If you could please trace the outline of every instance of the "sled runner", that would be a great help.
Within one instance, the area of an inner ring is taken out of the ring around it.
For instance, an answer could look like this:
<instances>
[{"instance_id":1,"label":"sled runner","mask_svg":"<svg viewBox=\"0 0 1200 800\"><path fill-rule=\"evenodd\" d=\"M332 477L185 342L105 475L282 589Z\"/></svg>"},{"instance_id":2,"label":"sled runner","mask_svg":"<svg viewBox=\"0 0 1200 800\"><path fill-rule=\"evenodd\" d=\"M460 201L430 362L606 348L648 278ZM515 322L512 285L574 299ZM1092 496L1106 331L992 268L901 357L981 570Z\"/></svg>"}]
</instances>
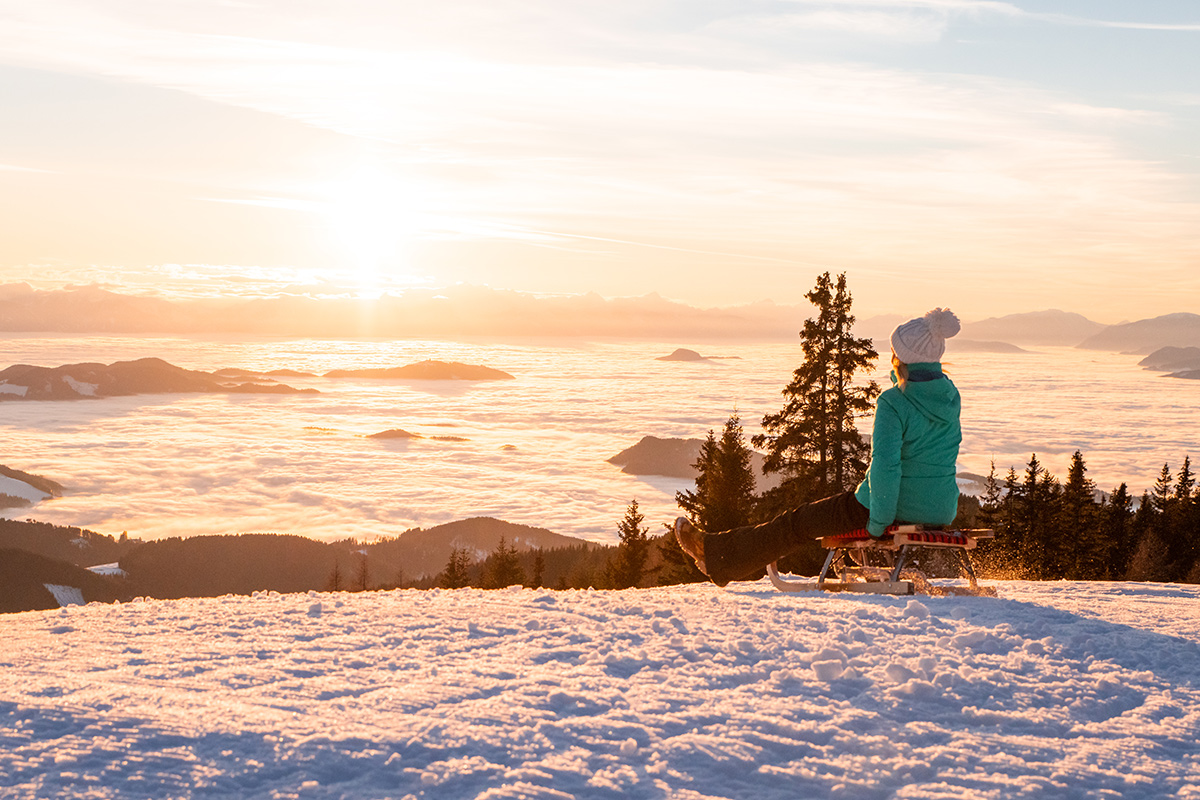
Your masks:
<instances>
[{"instance_id":1,"label":"sled runner","mask_svg":"<svg viewBox=\"0 0 1200 800\"><path fill-rule=\"evenodd\" d=\"M979 540L993 538L993 531L988 529L934 531L918 525L892 525L881 538L873 538L864 530L819 539L820 544L829 551L817 582L784 579L779 574L775 562L767 567L768 577L777 589L787 592L823 590L902 595L914 594L996 596L996 589L979 585L968 551L975 548ZM921 563L940 551L948 561L957 566L967 585L943 587L933 585L921 569Z\"/></svg>"}]
</instances>

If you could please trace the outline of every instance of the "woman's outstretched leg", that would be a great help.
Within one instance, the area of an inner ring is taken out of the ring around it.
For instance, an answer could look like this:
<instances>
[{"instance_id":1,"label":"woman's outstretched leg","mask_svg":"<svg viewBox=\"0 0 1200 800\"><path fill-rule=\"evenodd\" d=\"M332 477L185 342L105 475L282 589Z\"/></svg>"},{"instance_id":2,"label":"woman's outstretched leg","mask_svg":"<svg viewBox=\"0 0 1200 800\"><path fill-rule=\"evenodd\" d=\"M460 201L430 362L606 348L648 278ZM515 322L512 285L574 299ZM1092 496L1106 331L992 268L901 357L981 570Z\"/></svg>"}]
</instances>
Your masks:
<instances>
[{"instance_id":1,"label":"woman's outstretched leg","mask_svg":"<svg viewBox=\"0 0 1200 800\"><path fill-rule=\"evenodd\" d=\"M714 583L722 587L731 581L745 578L803 546L806 540L844 533L865 527L869 519L869 511L856 500L853 492L845 492L786 511L768 522L717 533L708 533L698 530L682 517L676 520L675 535L681 547Z\"/></svg>"}]
</instances>

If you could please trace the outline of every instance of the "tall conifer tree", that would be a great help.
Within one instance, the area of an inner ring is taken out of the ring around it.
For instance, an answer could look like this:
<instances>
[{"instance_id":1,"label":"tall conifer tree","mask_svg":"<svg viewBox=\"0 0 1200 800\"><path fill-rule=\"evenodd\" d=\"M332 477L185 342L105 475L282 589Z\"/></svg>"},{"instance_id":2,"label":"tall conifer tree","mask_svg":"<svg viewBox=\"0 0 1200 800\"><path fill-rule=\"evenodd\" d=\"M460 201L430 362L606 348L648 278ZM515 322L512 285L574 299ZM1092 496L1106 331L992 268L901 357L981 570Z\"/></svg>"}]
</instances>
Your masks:
<instances>
[{"instance_id":1,"label":"tall conifer tree","mask_svg":"<svg viewBox=\"0 0 1200 800\"><path fill-rule=\"evenodd\" d=\"M1100 512L1099 533L1099 540L1103 545L1102 557L1105 565L1105 571L1102 577L1109 579L1121 579L1126 573L1133 556L1135 545L1132 524L1132 498L1125 483L1121 483L1110 495Z\"/></svg>"},{"instance_id":2,"label":"tall conifer tree","mask_svg":"<svg viewBox=\"0 0 1200 800\"><path fill-rule=\"evenodd\" d=\"M1094 483L1086 477L1087 468L1081 452L1077 450L1073 455L1061 496L1059 508L1050 543L1058 546L1052 548L1053 561L1051 571L1077 580L1093 580L1103 575L1105 569L1103 552L1104 548L1096 530L1097 512Z\"/></svg>"},{"instance_id":3,"label":"tall conifer tree","mask_svg":"<svg viewBox=\"0 0 1200 800\"><path fill-rule=\"evenodd\" d=\"M438 585L443 588L452 589L470 586L470 578L469 574L470 560L468 552L464 549L453 547L444 570L438 577Z\"/></svg>"},{"instance_id":4,"label":"tall conifer tree","mask_svg":"<svg viewBox=\"0 0 1200 800\"><path fill-rule=\"evenodd\" d=\"M616 552L608 563L605 571L604 582L608 588L621 589L636 587L641 583L649 553L648 528L642 526L645 518L638 508L637 500L633 498L617 528L620 539Z\"/></svg>"},{"instance_id":5,"label":"tall conifer tree","mask_svg":"<svg viewBox=\"0 0 1200 800\"><path fill-rule=\"evenodd\" d=\"M735 411L726 422L719 439L711 429L694 464L697 471L695 491L676 492L677 503L695 525L702 530L717 532L747 525L751 522L755 504L755 482L751 461L751 450L746 443L739 416Z\"/></svg>"},{"instance_id":6,"label":"tall conifer tree","mask_svg":"<svg viewBox=\"0 0 1200 800\"><path fill-rule=\"evenodd\" d=\"M525 571L520 562L515 545L508 545L505 538L501 536L496 548L487 558L484 565L483 588L498 589L518 584L525 584Z\"/></svg>"},{"instance_id":7,"label":"tall conifer tree","mask_svg":"<svg viewBox=\"0 0 1200 800\"><path fill-rule=\"evenodd\" d=\"M834 280L828 271L818 278L815 288L804 296L817 308L817 317L806 320L800 334L805 361L793 372L793 379L783 391L786 402L781 412L763 417L763 433L752 438L754 446L766 449L765 471L781 473L786 481L779 491L773 492L770 505L780 507L821 498L852 488L863 477L870 451L856 428L855 419L869 413L880 387L873 381L859 387L853 380L858 370L869 368L878 355L869 338L854 338L852 331L855 318L851 313L852 299L843 273Z\"/></svg>"}]
</instances>

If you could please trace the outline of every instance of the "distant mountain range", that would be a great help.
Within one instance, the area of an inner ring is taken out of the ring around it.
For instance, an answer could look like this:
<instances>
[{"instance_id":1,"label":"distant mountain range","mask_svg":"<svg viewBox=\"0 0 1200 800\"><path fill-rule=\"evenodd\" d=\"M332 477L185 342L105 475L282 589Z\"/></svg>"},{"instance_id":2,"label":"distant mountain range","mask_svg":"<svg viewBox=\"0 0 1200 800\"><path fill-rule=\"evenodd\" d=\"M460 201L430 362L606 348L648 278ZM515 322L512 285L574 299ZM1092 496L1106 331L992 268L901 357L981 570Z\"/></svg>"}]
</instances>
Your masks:
<instances>
[{"instance_id":1,"label":"distant mountain range","mask_svg":"<svg viewBox=\"0 0 1200 800\"><path fill-rule=\"evenodd\" d=\"M1054 310L1010 315L964 324L959 335L967 339L988 340L1023 345L1073 346L1078 348L1133 353L1146 353L1168 346L1182 347L1200 346L1200 313L1175 313L1138 321L1106 326L1077 314ZM951 339L947 346L953 348L955 340Z\"/></svg>"},{"instance_id":2,"label":"distant mountain range","mask_svg":"<svg viewBox=\"0 0 1200 800\"><path fill-rule=\"evenodd\" d=\"M1020 345L1074 346L1104 329L1105 325L1090 320L1079 314L1053 309L1044 311L1023 313L991 318L976 322L963 323L959 336L969 340L997 341Z\"/></svg>"},{"instance_id":3,"label":"distant mountain range","mask_svg":"<svg viewBox=\"0 0 1200 800\"><path fill-rule=\"evenodd\" d=\"M1200 347L1200 314L1190 313L1173 313L1149 319L1109 326L1084 340L1076 346L1084 349L1105 350L1138 353L1148 353L1167 346L1186 347Z\"/></svg>"},{"instance_id":4,"label":"distant mountain range","mask_svg":"<svg viewBox=\"0 0 1200 800\"><path fill-rule=\"evenodd\" d=\"M386 295L373 301L350 297L316 298L297 294L251 299L166 300L162 298L125 295L94 286L39 291L26 284L0 285L0 331L43 331L89 333L249 334L318 337L390 337L539 336L640 337L668 340L680 337L700 341L739 339L782 340L794 338L797 322L807 310L766 301L736 307L701 309L668 300L652 293L641 297L607 299L597 295L543 296L465 285L430 290L410 289L401 296Z\"/></svg>"},{"instance_id":5,"label":"distant mountain range","mask_svg":"<svg viewBox=\"0 0 1200 800\"><path fill-rule=\"evenodd\" d=\"M652 293L641 297L607 299L595 294L547 297L466 285L432 290L410 290L402 296L386 296L373 300L286 295L258 299L178 300L120 294L95 286L38 291L27 284L0 284L0 331L103 333L165 333L204 334L233 333L327 337L364 336L394 337L521 336L611 336L653 338L663 342L685 336L700 341L747 339L793 341L799 324L814 312L810 304L784 305L766 301L741 306L701 309L668 300ZM1110 327L1062 310L1045 310L964 323L961 340L1028 345L1082 346L1099 349L1145 352L1167 345L1200 345L1200 322L1195 314L1174 314ZM859 318L854 333L877 340L886 353L886 338L905 316L890 314Z\"/></svg>"}]
</instances>

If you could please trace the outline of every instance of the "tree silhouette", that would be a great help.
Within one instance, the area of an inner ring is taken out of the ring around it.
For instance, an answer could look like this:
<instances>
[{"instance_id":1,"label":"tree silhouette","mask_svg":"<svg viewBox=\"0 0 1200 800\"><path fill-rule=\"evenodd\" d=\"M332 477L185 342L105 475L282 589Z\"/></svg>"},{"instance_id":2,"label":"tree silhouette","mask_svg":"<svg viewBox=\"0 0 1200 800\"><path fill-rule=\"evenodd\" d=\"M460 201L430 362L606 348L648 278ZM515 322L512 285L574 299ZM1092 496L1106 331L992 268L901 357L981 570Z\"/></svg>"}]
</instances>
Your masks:
<instances>
[{"instance_id":1,"label":"tree silhouette","mask_svg":"<svg viewBox=\"0 0 1200 800\"><path fill-rule=\"evenodd\" d=\"M677 503L700 530L718 532L750 524L755 506L755 483L751 460L752 452L746 443L739 417L735 412L725 423L720 439L710 430L694 466L697 471L694 491L681 491L676 494Z\"/></svg>"},{"instance_id":2,"label":"tree silhouette","mask_svg":"<svg viewBox=\"0 0 1200 800\"><path fill-rule=\"evenodd\" d=\"M443 588L450 589L463 588L470 585L469 569L471 562L468 552L463 548L453 547L444 570L439 576L438 585Z\"/></svg>"},{"instance_id":3,"label":"tree silhouette","mask_svg":"<svg viewBox=\"0 0 1200 800\"><path fill-rule=\"evenodd\" d=\"M326 583L326 590L332 592L338 592L344 590L344 579L341 572L340 562L335 561Z\"/></svg>"},{"instance_id":4,"label":"tree silhouette","mask_svg":"<svg viewBox=\"0 0 1200 800\"><path fill-rule=\"evenodd\" d=\"M525 573L514 546L508 546L505 537L501 536L496 548L487 558L484 565L483 588L494 589L505 588L512 585L525 584Z\"/></svg>"},{"instance_id":5,"label":"tree silhouette","mask_svg":"<svg viewBox=\"0 0 1200 800\"><path fill-rule=\"evenodd\" d=\"M369 576L369 570L366 555L359 554L355 572L354 587L355 591L363 592L368 590Z\"/></svg>"},{"instance_id":6,"label":"tree silhouette","mask_svg":"<svg viewBox=\"0 0 1200 800\"><path fill-rule=\"evenodd\" d=\"M851 334L855 318L850 312L852 302L844 273L833 280L828 272L818 277L815 288L804 296L817 307L817 317L805 321L801 334L804 360L783 392L786 401L782 411L763 417L763 432L752 439L753 446L766 449L764 471L782 473L785 482L766 497L768 507L775 510L845 491L859 483L865 471L870 450L856 428L855 419L870 412L880 388L873 380L864 386L853 385L857 370L869 368L878 355L869 338L856 338Z\"/></svg>"},{"instance_id":7,"label":"tree silhouette","mask_svg":"<svg viewBox=\"0 0 1200 800\"><path fill-rule=\"evenodd\" d=\"M1048 543L1051 547L1051 572L1078 580L1091 580L1103 575L1105 567L1104 544L1097 535L1098 508L1095 499L1095 485L1086 475L1087 468L1081 452L1077 450L1073 455L1066 482L1063 486L1055 521L1057 530Z\"/></svg>"},{"instance_id":8,"label":"tree silhouette","mask_svg":"<svg viewBox=\"0 0 1200 800\"><path fill-rule=\"evenodd\" d=\"M647 536L648 528L643 527L644 515L639 512L637 500L633 499L628 506L624 516L618 524L618 530L620 541L615 553L606 566L604 580L606 588L624 589L638 586L642 580L646 565L649 543Z\"/></svg>"},{"instance_id":9,"label":"tree silhouette","mask_svg":"<svg viewBox=\"0 0 1200 800\"><path fill-rule=\"evenodd\" d=\"M529 583L529 588L537 589L542 588L546 566L543 548L538 547L535 553L532 570L532 577Z\"/></svg>"}]
</instances>

